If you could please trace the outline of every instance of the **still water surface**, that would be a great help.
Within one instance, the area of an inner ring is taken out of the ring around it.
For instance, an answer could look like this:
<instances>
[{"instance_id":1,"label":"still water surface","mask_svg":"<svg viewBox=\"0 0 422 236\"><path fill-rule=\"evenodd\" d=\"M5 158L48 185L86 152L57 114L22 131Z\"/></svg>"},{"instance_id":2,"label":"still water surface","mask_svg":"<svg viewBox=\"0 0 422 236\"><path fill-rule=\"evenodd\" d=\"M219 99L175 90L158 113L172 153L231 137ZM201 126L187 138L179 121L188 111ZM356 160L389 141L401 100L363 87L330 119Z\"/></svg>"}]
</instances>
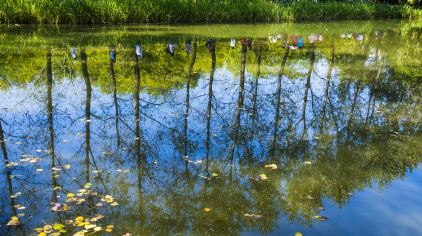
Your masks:
<instances>
[{"instance_id":1,"label":"still water surface","mask_svg":"<svg viewBox=\"0 0 422 236\"><path fill-rule=\"evenodd\" d=\"M78 232L119 235L293 235L297 232L307 235L422 235L422 147L421 23L392 21L363 21L308 24L185 26L140 26L65 28L0 27L0 136L2 159L0 166L0 235L35 235L35 227L49 234L60 232L71 235ZM293 34L303 37L304 48L291 47ZM136 55L135 44L142 48L142 57ZM244 37L251 41L243 47L241 41ZM314 43L307 37L317 35Z\"/></svg>"}]
</instances>

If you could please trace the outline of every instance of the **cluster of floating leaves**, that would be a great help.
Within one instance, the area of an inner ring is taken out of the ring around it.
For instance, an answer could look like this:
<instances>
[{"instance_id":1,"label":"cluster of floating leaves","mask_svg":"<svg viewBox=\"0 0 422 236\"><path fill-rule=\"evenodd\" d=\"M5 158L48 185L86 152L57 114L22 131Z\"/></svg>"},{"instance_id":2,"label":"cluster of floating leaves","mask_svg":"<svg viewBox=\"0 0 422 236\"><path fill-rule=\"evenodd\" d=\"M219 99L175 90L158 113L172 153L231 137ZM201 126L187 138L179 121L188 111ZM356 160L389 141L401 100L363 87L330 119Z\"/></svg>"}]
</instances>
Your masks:
<instances>
[{"instance_id":1,"label":"cluster of floating leaves","mask_svg":"<svg viewBox=\"0 0 422 236\"><path fill-rule=\"evenodd\" d=\"M57 236L63 233L67 233L66 228L74 228L77 232L72 235L77 236L82 236L91 234L97 232L103 231L108 233L112 232L114 227L113 225L109 225L105 227L97 225L97 222L105 217L98 214L92 218L86 218L79 216L74 219L66 220L66 225L58 223L52 225L48 224L41 228L37 228L33 230L38 233L38 236Z\"/></svg>"},{"instance_id":2,"label":"cluster of floating leaves","mask_svg":"<svg viewBox=\"0 0 422 236\"><path fill-rule=\"evenodd\" d=\"M114 225L109 225L104 227L96 224L99 221L105 217L99 214L98 214L91 218L84 218L83 216L79 216L74 219L66 220L66 225L58 223L52 225L47 223L43 228L38 228L34 229L38 236L57 236L68 231L78 231L72 235L76 236L80 236L87 235L101 231L109 233L113 231ZM80 188L77 193L72 193L70 192L66 194L66 203L51 203L51 210L55 212L65 212L71 209L67 203L80 204L86 201L84 197L91 196L95 196L99 197L101 201L96 204L97 208L103 206L102 202L106 202L111 206L115 206L119 205L112 196L108 195L103 196L99 196L98 193L92 190L92 183L86 183L81 190ZM17 226L21 224L20 219L16 216L12 216L6 226ZM25 207L19 204L14 207L20 210L26 209Z\"/></svg>"}]
</instances>

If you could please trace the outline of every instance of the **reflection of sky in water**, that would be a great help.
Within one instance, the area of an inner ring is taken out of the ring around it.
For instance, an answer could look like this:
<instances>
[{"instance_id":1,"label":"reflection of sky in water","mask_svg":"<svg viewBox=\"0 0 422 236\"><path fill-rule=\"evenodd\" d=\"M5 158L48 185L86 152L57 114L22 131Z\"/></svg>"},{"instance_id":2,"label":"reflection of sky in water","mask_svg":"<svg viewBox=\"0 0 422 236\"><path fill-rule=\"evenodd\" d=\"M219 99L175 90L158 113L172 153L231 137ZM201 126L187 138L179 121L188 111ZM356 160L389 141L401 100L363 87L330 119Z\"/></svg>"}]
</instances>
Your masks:
<instances>
[{"instance_id":1,"label":"reflection of sky in water","mask_svg":"<svg viewBox=\"0 0 422 236\"><path fill-rule=\"evenodd\" d=\"M321 112L327 87L326 81L329 63L326 58L316 59L310 80L308 99L304 101L309 63L306 59L287 65L302 74L297 78L281 77L281 106L278 132L273 135L278 77L271 75L259 78L256 102L257 110L253 121L253 97L255 74L246 70L245 89L245 99L240 118L241 139L235 145L234 175L238 185L248 191L244 199L251 200L258 189L249 177L258 175L269 157L280 166L280 176L273 182L282 182L278 190L284 201L289 182L301 174L315 178L315 182L322 181L320 176L311 176L314 169L302 170L304 160L316 162L323 158L338 160L338 167L350 165L342 156L367 164L364 159L368 151L366 145L382 154L380 144L357 134L368 118L368 102L371 98L371 87L367 84L360 85L354 80L349 80L349 85L340 77L341 69L334 66L328 92L336 116L327 120L327 132L322 135L320 130ZM164 95L155 96L141 92L141 128L142 154L146 155L147 161L141 182L137 171L134 132L135 120L133 94L118 94L119 112L119 130L122 142L121 148L116 146L117 134L115 127L113 94L104 94L93 82L91 109L91 150L96 163L90 163L91 181L99 191L113 195L121 204L110 220L134 222L140 182L149 204L170 215L169 203L178 202L185 207L198 207L197 211L203 209L197 201L205 183L200 176L207 175L204 164L189 164L189 175L185 176L185 163L182 158L184 152L183 137L186 96L186 83L179 89L172 89ZM352 187L352 195L342 209L325 193L321 193L323 206L327 209L320 214L328 217L329 221L298 224L301 218L300 211L293 223L288 220L289 213L279 208L271 235L291 235L298 230L305 235L402 235L422 233L422 206L420 198L422 189L418 184L422 179L420 165L412 172L407 171L412 166L391 166L399 173L391 174L392 183L388 183L388 179L377 179L376 173L365 181L371 182ZM49 209L52 193L50 156L44 152L38 153L37 149L46 150L49 144L45 85L37 86L30 84L23 88L14 87L0 92L0 116L6 123L7 149L11 161L15 161L24 153L44 158L39 164L15 167L12 174L17 176L14 182L14 192L20 191L24 194L15 200L28 208L25 220L28 229L40 226L41 219L47 221L57 218ZM53 87L53 99L56 154L62 165L66 163L71 164L72 168L62 173L58 181L65 191L76 192L85 182L85 83L82 77L55 83ZM211 166L209 172L220 170L222 176L231 170L227 158L233 139L240 81L234 73L225 66L216 69L214 76L211 122ZM205 144L209 78L209 72L204 72L190 89L188 128L188 155L193 161L204 160L206 155ZM11 213L10 205L1 204L0 224L4 225ZM389 114L376 112L373 123L381 126L385 125ZM377 99L375 108L393 106L385 100ZM179 217L193 221L194 215L186 209L178 210L187 214ZM280 138L275 145L279 150L271 154L271 142L275 136ZM375 53L371 51L365 65L370 67ZM3 183L1 194L2 199L8 199L6 187ZM379 192L377 181L386 181L387 185ZM324 134L334 141L319 142ZM220 204L221 199L209 199L214 206ZM306 145L302 145L303 132L308 135ZM118 173L117 169L129 169L129 174ZM231 191L227 182L222 182L222 188ZM350 150L350 156L342 154L339 150ZM103 215L110 216L112 211L104 209ZM2 165L1 179L5 179L5 169ZM35 168L43 168L44 172L35 174ZM407 174L404 180L398 178L402 172ZM401 105L400 100L392 102L395 107ZM242 209L238 214L243 214L247 211L257 209ZM388 135L381 133L381 137L391 141ZM245 160L248 155L253 156L253 160ZM60 192L62 202L66 195ZM349 176L352 180L361 176ZM247 230L245 226L236 232ZM343 169L332 167L336 172ZM306 131L302 123L306 121ZM251 234L261 234L251 230ZM347 134L345 139L340 132ZM349 111L355 105L355 111ZM305 101L307 105L303 113Z\"/></svg>"},{"instance_id":2,"label":"reflection of sky in water","mask_svg":"<svg viewBox=\"0 0 422 236\"><path fill-rule=\"evenodd\" d=\"M418 235L422 233L421 225L422 223L422 208L421 201L419 197L422 192L422 188L419 183L422 181L422 172L420 167L412 173L407 173L406 178L393 181L390 186L382 190L378 189L376 185L368 188L362 191L355 192L350 200L344 208L340 208L327 199L322 202L326 209L322 214L328 217L328 221L316 223L309 227L304 227L297 224L291 224L284 218L280 219L278 229L268 235L294 235L295 232L299 231L306 235L340 235L355 235ZM245 232L245 235L254 235L259 233Z\"/></svg>"}]
</instances>

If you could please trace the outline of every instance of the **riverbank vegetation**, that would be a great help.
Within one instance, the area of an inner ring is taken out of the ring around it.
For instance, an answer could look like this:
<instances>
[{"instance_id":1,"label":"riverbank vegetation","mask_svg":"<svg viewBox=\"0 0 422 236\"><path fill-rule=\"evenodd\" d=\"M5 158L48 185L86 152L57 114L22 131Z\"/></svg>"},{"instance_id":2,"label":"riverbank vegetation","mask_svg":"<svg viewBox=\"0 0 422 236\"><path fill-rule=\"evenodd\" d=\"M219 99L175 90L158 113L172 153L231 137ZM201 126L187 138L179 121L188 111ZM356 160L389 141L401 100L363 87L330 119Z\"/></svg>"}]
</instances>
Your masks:
<instances>
[{"instance_id":1,"label":"riverbank vegetation","mask_svg":"<svg viewBox=\"0 0 422 236\"><path fill-rule=\"evenodd\" d=\"M109 24L132 23L204 23L247 22L283 22L358 19L370 19L403 18L409 19L422 18L422 10L416 6L421 4L419 0L410 0L404 4L398 1L395 5L373 2L314 1L306 0L283 2L275 0L217 0L211 1L205 0L87 0L1 0L0 5L0 23L5 24Z\"/></svg>"}]
</instances>

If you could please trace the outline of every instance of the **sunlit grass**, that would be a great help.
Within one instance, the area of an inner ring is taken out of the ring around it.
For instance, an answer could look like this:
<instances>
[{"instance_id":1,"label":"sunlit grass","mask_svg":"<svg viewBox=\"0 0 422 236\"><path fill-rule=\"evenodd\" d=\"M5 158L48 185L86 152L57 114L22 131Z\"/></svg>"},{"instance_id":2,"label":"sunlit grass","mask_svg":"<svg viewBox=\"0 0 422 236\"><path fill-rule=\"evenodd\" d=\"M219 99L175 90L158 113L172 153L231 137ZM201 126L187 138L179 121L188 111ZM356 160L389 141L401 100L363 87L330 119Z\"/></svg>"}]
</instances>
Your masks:
<instances>
[{"instance_id":1,"label":"sunlit grass","mask_svg":"<svg viewBox=\"0 0 422 236\"><path fill-rule=\"evenodd\" d=\"M17 23L22 24L107 24L130 23L210 23L241 22L275 22L356 19L411 18L422 18L422 10L413 8L409 6L379 4L360 2L353 3L335 2L330 1L319 3L308 0L295 1L288 4L281 4L266 0L251 0L247 1L235 0L230 1L222 0L206 1L172 0L76 0L3 0L0 3L0 23L7 24Z\"/></svg>"}]
</instances>

